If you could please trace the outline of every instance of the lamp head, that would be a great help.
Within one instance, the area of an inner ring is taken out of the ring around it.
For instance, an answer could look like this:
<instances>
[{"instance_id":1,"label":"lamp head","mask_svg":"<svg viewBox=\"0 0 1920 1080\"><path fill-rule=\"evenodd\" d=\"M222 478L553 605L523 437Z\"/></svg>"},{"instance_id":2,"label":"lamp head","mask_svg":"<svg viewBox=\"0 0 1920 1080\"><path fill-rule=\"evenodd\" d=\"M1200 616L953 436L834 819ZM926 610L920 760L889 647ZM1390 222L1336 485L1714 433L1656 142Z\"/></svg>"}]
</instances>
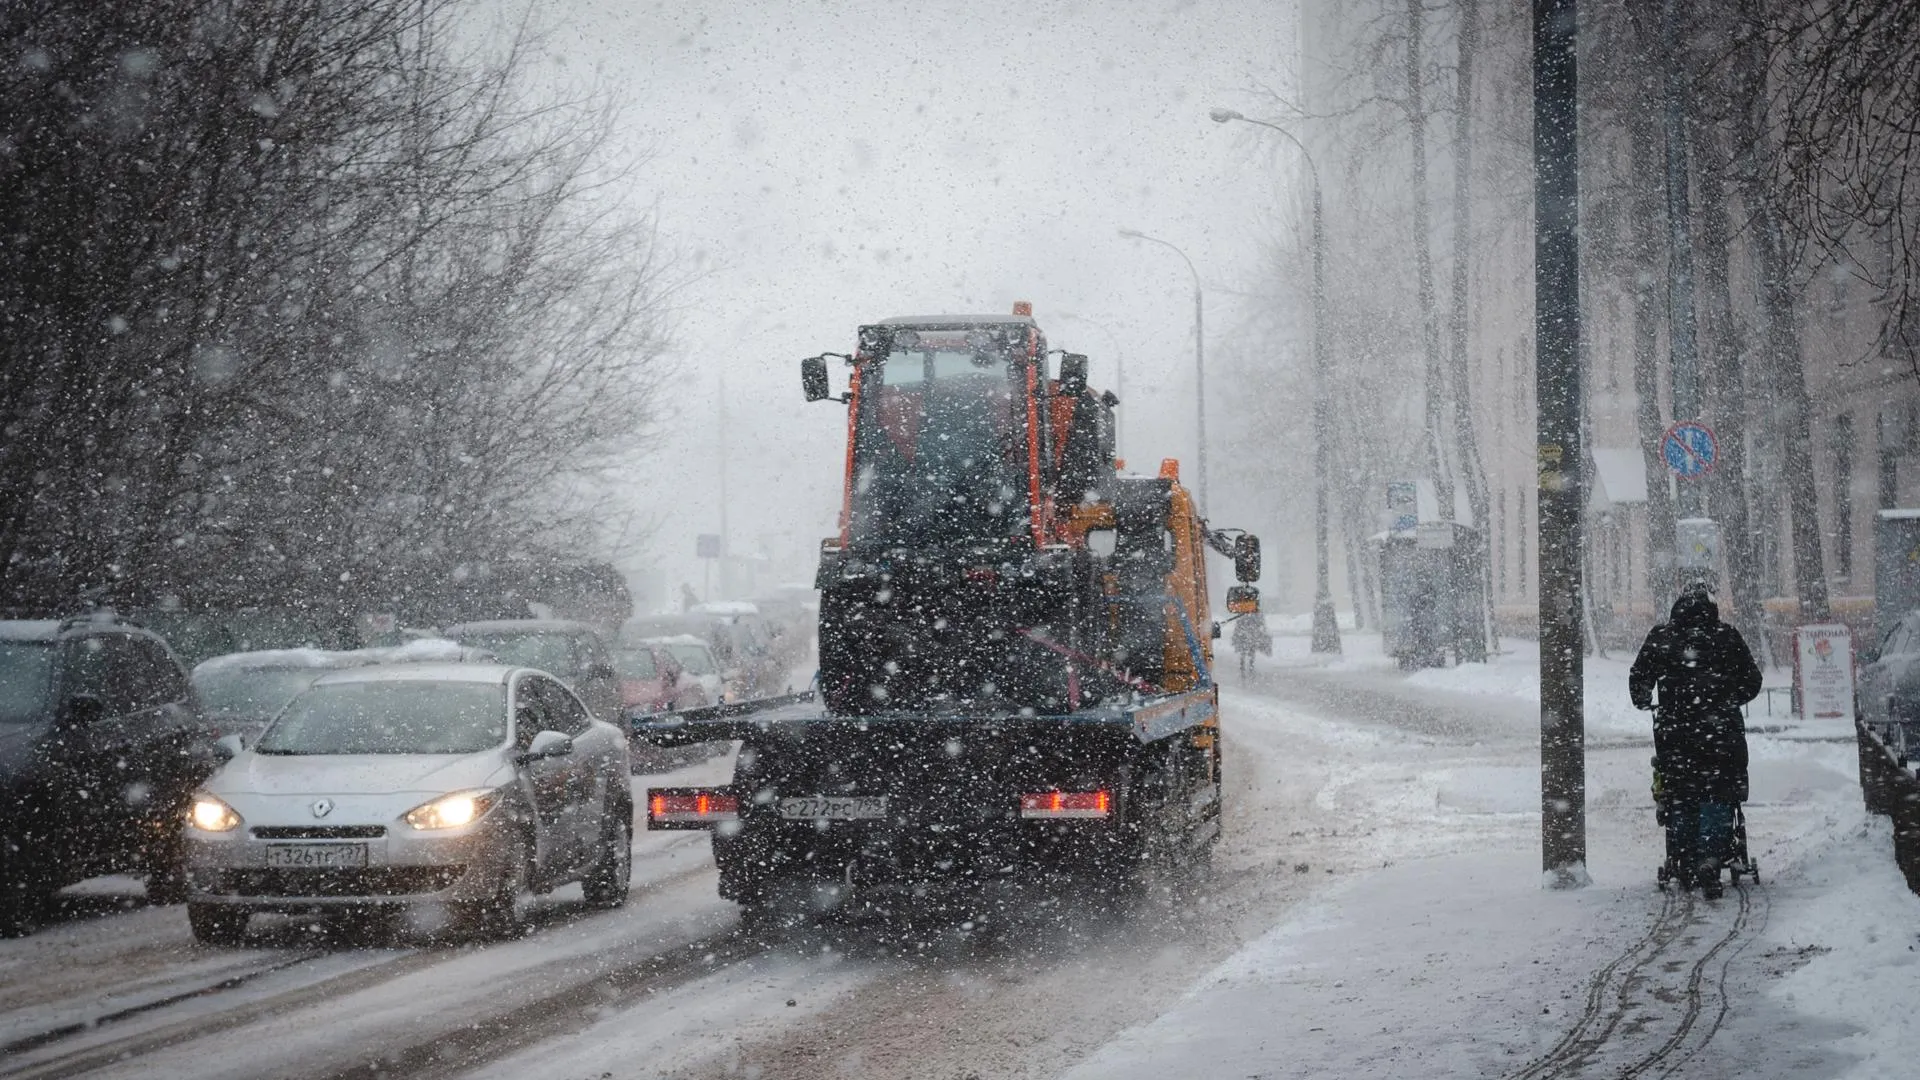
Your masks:
<instances>
[{"instance_id":1,"label":"lamp head","mask_svg":"<svg viewBox=\"0 0 1920 1080\"><path fill-rule=\"evenodd\" d=\"M1232 121L1245 119L1243 115L1236 111L1224 108L1215 108L1209 111L1209 116L1215 123L1224 123Z\"/></svg>"}]
</instances>

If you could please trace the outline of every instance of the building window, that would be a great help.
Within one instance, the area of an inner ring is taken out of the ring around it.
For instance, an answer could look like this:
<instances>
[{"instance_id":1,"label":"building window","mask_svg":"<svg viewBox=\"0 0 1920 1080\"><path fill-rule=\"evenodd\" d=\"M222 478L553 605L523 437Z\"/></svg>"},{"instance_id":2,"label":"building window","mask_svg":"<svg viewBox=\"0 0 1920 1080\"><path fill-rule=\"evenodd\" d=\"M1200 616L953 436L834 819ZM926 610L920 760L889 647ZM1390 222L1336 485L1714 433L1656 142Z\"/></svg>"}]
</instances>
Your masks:
<instances>
[{"instance_id":1,"label":"building window","mask_svg":"<svg viewBox=\"0 0 1920 1080\"><path fill-rule=\"evenodd\" d=\"M1852 414L1841 414L1836 419L1830 446L1834 461L1834 509L1835 517L1833 567L1836 578L1847 580L1852 577L1853 533L1853 502L1852 497L1854 424Z\"/></svg>"},{"instance_id":2,"label":"building window","mask_svg":"<svg viewBox=\"0 0 1920 1080\"><path fill-rule=\"evenodd\" d=\"M1504 489L1496 492L1497 514L1502 534L1498 539L1501 556L1498 561L1498 593L1504 597L1508 591L1508 561L1506 557L1506 535L1508 527L1506 503Z\"/></svg>"},{"instance_id":3,"label":"building window","mask_svg":"<svg viewBox=\"0 0 1920 1080\"><path fill-rule=\"evenodd\" d=\"M1905 433L1904 418L1883 410L1876 417L1878 428L1878 509L1896 508L1898 496L1898 460L1902 452Z\"/></svg>"},{"instance_id":4,"label":"building window","mask_svg":"<svg viewBox=\"0 0 1920 1080\"><path fill-rule=\"evenodd\" d=\"M1527 549L1528 527L1526 508L1525 486L1520 486L1516 490L1518 552L1517 591L1522 598L1527 595Z\"/></svg>"}]
</instances>

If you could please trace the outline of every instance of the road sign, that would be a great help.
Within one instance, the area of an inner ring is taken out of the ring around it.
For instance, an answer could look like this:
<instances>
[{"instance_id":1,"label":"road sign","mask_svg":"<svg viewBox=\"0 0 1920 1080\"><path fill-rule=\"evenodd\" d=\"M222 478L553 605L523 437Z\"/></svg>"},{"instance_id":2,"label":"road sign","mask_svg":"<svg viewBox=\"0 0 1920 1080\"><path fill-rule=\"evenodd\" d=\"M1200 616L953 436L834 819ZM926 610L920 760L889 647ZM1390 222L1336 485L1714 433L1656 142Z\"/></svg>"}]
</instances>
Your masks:
<instances>
[{"instance_id":1,"label":"road sign","mask_svg":"<svg viewBox=\"0 0 1920 1080\"><path fill-rule=\"evenodd\" d=\"M707 559L716 559L721 557L721 537L717 534L698 534L696 542L696 553L698 558Z\"/></svg>"},{"instance_id":2,"label":"road sign","mask_svg":"<svg viewBox=\"0 0 1920 1080\"><path fill-rule=\"evenodd\" d=\"M1669 468L1677 476L1683 478L1696 478L1713 470L1718 456L1717 440L1710 429L1699 422L1676 422L1665 433L1661 442L1661 453Z\"/></svg>"}]
</instances>

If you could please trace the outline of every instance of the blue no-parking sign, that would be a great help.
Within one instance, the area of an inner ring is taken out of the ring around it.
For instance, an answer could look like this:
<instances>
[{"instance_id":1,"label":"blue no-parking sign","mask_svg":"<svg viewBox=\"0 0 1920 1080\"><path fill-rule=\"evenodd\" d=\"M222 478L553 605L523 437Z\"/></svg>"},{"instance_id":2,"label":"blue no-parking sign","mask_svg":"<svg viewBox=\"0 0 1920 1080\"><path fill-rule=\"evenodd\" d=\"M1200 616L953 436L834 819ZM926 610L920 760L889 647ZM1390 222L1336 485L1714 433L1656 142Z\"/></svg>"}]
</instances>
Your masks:
<instances>
[{"instance_id":1,"label":"blue no-parking sign","mask_svg":"<svg viewBox=\"0 0 1920 1080\"><path fill-rule=\"evenodd\" d=\"M1717 461L1718 451L1717 441L1711 430L1701 423L1690 422L1677 422L1667 430L1661 442L1661 453L1669 468L1677 476L1683 478L1699 477L1711 471Z\"/></svg>"}]
</instances>

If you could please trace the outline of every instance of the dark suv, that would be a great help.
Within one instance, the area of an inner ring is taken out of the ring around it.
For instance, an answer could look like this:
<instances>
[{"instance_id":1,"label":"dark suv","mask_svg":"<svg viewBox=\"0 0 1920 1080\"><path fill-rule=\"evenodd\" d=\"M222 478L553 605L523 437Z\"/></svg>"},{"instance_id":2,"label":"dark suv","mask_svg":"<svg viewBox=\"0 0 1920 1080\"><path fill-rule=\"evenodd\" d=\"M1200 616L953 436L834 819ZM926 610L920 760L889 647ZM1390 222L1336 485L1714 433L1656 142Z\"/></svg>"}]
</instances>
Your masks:
<instances>
[{"instance_id":1,"label":"dark suv","mask_svg":"<svg viewBox=\"0 0 1920 1080\"><path fill-rule=\"evenodd\" d=\"M217 764L182 667L161 637L105 613L61 621L0 620L0 933L17 934L31 928L55 890L89 877L126 871L146 875L149 901L169 903L185 899L179 860L180 833L189 796Z\"/></svg>"}]
</instances>

